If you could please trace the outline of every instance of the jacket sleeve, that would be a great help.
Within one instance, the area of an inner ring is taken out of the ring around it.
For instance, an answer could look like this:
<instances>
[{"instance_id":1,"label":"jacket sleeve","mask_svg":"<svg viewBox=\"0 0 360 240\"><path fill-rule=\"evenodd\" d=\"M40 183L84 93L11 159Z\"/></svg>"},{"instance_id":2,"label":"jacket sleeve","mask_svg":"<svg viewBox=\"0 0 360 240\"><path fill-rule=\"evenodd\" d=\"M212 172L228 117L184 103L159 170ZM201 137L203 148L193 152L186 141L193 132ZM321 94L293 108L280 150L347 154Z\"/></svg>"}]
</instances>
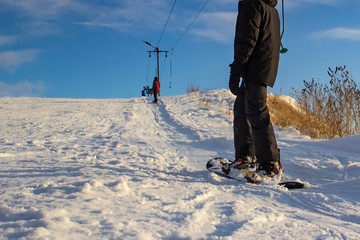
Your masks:
<instances>
[{"instance_id":1,"label":"jacket sleeve","mask_svg":"<svg viewBox=\"0 0 360 240\"><path fill-rule=\"evenodd\" d=\"M234 64L244 66L248 61L256 44L258 39L261 22L261 4L257 1L246 1L246 0L242 2L241 8L239 4L239 11L236 26L236 31L234 45Z\"/></svg>"}]
</instances>

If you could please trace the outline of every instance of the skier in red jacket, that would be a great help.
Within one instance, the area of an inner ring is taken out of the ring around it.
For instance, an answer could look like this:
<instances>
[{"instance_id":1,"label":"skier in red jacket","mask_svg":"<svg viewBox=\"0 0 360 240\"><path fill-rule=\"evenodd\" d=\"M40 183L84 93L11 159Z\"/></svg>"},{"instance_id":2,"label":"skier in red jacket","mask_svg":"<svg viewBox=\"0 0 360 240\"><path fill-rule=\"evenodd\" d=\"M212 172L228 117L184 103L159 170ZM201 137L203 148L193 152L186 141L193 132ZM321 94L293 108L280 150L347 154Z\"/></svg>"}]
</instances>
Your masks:
<instances>
[{"instance_id":1,"label":"skier in red jacket","mask_svg":"<svg viewBox=\"0 0 360 240\"><path fill-rule=\"evenodd\" d=\"M152 102L157 103L158 101L158 97L157 99L160 89L160 80L159 82L158 77L155 77L153 82L153 86L152 88L154 96L154 101Z\"/></svg>"}]
</instances>

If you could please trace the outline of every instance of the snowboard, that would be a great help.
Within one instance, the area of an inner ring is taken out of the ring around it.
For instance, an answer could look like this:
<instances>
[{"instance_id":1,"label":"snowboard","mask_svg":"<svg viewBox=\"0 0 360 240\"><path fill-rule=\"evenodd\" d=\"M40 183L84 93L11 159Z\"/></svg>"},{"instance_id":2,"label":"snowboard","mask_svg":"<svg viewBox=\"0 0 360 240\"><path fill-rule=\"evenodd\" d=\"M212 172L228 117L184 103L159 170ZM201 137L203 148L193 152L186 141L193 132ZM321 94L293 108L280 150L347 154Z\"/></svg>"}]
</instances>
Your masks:
<instances>
[{"instance_id":1,"label":"snowboard","mask_svg":"<svg viewBox=\"0 0 360 240\"><path fill-rule=\"evenodd\" d=\"M260 183L255 183L251 181L250 180L249 176L251 176L252 172L248 170L244 169L240 170L236 169L234 169L229 173L231 174L225 174L222 169L222 166L231 162L229 159L221 157L216 157L211 159L207 162L206 167L209 171L214 173L222 177L228 178L229 179L233 179L243 183L251 183L258 184ZM298 189L305 188L308 186L307 185L301 182L295 181L283 181L285 182L280 182L275 184L279 187L284 187L288 189Z\"/></svg>"}]
</instances>

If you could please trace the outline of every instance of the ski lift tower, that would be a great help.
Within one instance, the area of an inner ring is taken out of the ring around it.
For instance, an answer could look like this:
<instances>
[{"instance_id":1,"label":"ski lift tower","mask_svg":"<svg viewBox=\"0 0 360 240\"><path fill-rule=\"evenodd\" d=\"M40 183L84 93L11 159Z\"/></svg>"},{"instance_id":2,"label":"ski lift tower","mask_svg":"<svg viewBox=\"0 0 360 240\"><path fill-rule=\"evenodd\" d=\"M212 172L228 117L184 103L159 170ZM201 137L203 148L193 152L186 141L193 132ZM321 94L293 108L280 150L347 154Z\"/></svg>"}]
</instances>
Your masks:
<instances>
[{"instance_id":1,"label":"ski lift tower","mask_svg":"<svg viewBox=\"0 0 360 240\"><path fill-rule=\"evenodd\" d=\"M165 57L167 57L168 51L161 50L160 51L158 47L154 47L153 45L146 41L144 41L144 43L150 46L155 49L152 51L146 51L150 54L148 55L151 56L151 53L156 53L157 59L157 77L159 81L160 81L159 60L159 54L163 52L165 53Z\"/></svg>"}]
</instances>

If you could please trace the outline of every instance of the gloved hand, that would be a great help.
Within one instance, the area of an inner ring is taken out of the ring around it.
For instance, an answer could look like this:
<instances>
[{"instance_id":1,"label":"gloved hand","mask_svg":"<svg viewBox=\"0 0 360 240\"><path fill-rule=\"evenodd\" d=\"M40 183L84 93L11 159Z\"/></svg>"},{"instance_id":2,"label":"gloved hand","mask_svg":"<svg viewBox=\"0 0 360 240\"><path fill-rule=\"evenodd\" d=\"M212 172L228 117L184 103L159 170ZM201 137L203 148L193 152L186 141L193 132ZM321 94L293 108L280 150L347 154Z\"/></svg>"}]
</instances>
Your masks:
<instances>
[{"instance_id":1,"label":"gloved hand","mask_svg":"<svg viewBox=\"0 0 360 240\"><path fill-rule=\"evenodd\" d=\"M231 92L235 95L239 95L240 93L240 89L239 85L241 76L244 68L242 64L240 64L235 61L233 63L228 66L232 69L230 69L230 73L229 86Z\"/></svg>"}]
</instances>

